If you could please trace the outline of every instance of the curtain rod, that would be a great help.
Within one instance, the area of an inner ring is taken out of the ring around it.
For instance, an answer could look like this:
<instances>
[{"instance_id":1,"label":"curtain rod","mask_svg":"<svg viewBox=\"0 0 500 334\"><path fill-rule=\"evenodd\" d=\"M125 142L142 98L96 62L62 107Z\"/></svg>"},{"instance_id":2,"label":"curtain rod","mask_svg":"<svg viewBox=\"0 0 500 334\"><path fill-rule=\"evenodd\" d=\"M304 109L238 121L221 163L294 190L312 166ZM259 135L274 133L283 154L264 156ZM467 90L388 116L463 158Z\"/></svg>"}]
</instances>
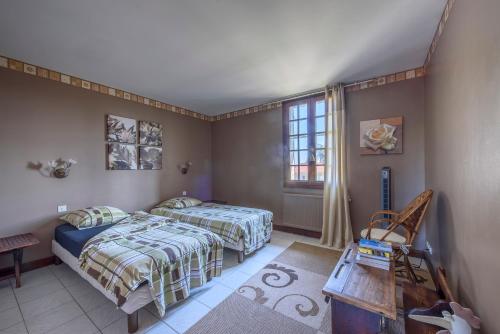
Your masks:
<instances>
[{"instance_id":1,"label":"curtain rod","mask_svg":"<svg viewBox=\"0 0 500 334\"><path fill-rule=\"evenodd\" d=\"M287 96L286 97L268 102L269 103L285 102L296 99L310 96L325 92L325 87L321 88L320 88L299 93ZM366 79L368 80L356 81L346 84L343 85L344 88L356 85L362 83L370 81L374 79ZM327 85L330 89L334 87L333 85Z\"/></svg>"},{"instance_id":2,"label":"curtain rod","mask_svg":"<svg viewBox=\"0 0 500 334\"><path fill-rule=\"evenodd\" d=\"M308 91L288 96L273 102L282 102L290 100L297 98L311 96L309 95L314 95L325 91L325 87L322 88ZM344 88L352 86L366 82L369 82L375 79L371 78L369 79L351 82L343 85ZM336 86L337 85L327 85L330 89Z\"/></svg>"},{"instance_id":3,"label":"curtain rod","mask_svg":"<svg viewBox=\"0 0 500 334\"><path fill-rule=\"evenodd\" d=\"M373 80L374 79L366 79L368 80L357 81L347 84L346 84L343 86L344 88L352 86Z\"/></svg>"},{"instance_id":4,"label":"curtain rod","mask_svg":"<svg viewBox=\"0 0 500 334\"><path fill-rule=\"evenodd\" d=\"M292 100L299 98L305 97L318 94L320 93L324 93L325 92L325 88L319 88L321 89L316 89L300 93L287 96L278 100L271 101L274 102L284 102Z\"/></svg>"},{"instance_id":5,"label":"curtain rod","mask_svg":"<svg viewBox=\"0 0 500 334\"><path fill-rule=\"evenodd\" d=\"M271 101L274 102L284 102L300 98L309 96L314 95L325 92L325 87L321 88L320 88L300 93L287 96L278 100ZM343 87L348 87L353 86L360 83L371 81L373 79L367 79L369 80L357 81L348 84L344 84ZM333 89L334 85L327 85L326 87L330 88L328 89Z\"/></svg>"}]
</instances>

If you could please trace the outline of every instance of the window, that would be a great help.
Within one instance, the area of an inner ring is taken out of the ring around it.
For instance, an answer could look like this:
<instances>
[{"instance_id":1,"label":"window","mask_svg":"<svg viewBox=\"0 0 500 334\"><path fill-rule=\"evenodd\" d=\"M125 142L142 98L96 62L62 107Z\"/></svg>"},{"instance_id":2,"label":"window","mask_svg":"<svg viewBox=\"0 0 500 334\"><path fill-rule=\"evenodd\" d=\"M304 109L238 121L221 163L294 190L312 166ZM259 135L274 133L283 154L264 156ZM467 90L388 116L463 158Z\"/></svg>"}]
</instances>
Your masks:
<instances>
[{"instance_id":1,"label":"window","mask_svg":"<svg viewBox=\"0 0 500 334\"><path fill-rule=\"evenodd\" d=\"M283 103L284 138L285 186L294 187L322 187L324 178L325 164L326 120L325 116L326 110L324 94Z\"/></svg>"}]
</instances>

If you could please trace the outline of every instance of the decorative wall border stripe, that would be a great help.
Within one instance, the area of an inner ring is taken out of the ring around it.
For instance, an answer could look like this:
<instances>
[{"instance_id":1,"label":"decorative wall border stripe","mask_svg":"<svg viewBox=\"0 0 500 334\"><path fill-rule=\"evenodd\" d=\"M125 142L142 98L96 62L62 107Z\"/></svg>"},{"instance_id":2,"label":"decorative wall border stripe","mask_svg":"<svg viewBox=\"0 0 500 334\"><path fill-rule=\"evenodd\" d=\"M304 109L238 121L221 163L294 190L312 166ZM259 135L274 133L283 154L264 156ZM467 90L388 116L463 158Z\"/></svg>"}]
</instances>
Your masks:
<instances>
[{"instance_id":1,"label":"decorative wall border stripe","mask_svg":"<svg viewBox=\"0 0 500 334\"><path fill-rule=\"evenodd\" d=\"M271 111L281 107L282 103L281 101L276 101L278 102L272 102L239 110L222 114L215 116L215 121L226 119L247 115L259 112L267 111Z\"/></svg>"},{"instance_id":2,"label":"decorative wall border stripe","mask_svg":"<svg viewBox=\"0 0 500 334\"><path fill-rule=\"evenodd\" d=\"M419 67L417 68L408 70L374 78L358 82L352 84L346 85L346 92L350 92L362 90L369 88L377 87L396 82L422 77L425 75L424 67Z\"/></svg>"},{"instance_id":3,"label":"decorative wall border stripe","mask_svg":"<svg viewBox=\"0 0 500 334\"><path fill-rule=\"evenodd\" d=\"M455 2L455 0L448 0L446 4L442 15L438 25L431 44L428 51L425 62L424 63L424 68L428 68L427 67L430 62L431 58L435 51L437 47L438 42L444 30L445 25L448 19L453 6Z\"/></svg>"},{"instance_id":4,"label":"decorative wall border stripe","mask_svg":"<svg viewBox=\"0 0 500 334\"><path fill-rule=\"evenodd\" d=\"M281 108L282 102L278 101L271 102L214 116L210 116L199 113L183 108L121 90L96 83L41 67L19 61L8 57L0 56L0 67L2 67L51 80L57 81L61 83L107 95L156 108L211 122L243 116L259 112L271 111ZM395 82L421 77L425 75L425 70L430 62L431 58L437 47L437 44L442 34L455 0L448 0L446 4L428 52L423 66L417 68L366 80L347 85L346 92L352 92L385 85Z\"/></svg>"},{"instance_id":5,"label":"decorative wall border stripe","mask_svg":"<svg viewBox=\"0 0 500 334\"><path fill-rule=\"evenodd\" d=\"M153 99L115 88L93 82L59 72L34 65L0 55L0 67L9 69L27 74L59 82L68 85L102 94L112 96L121 99L149 106L158 109L172 112L202 120L209 121L213 121L215 116L209 116L199 113L177 106L166 103Z\"/></svg>"},{"instance_id":6,"label":"decorative wall border stripe","mask_svg":"<svg viewBox=\"0 0 500 334\"><path fill-rule=\"evenodd\" d=\"M352 92L385 85L396 82L422 77L425 75L424 67L420 67L408 70L362 81L347 85L346 88L346 92ZM222 114L215 116L215 121L233 118L247 115L259 112L270 111L275 110L282 107L282 100L268 103L235 111Z\"/></svg>"}]
</instances>

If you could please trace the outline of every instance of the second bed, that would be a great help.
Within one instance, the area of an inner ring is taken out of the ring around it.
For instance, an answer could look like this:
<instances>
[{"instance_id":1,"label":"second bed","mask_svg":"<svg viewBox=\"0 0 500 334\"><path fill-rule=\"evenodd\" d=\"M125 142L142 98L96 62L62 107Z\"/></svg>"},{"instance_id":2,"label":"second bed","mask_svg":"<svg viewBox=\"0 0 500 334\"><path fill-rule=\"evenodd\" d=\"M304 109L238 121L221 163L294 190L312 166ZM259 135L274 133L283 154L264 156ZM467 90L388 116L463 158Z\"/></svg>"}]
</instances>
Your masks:
<instances>
[{"instance_id":1,"label":"second bed","mask_svg":"<svg viewBox=\"0 0 500 334\"><path fill-rule=\"evenodd\" d=\"M220 236L225 242L225 247L238 251L238 262L242 262L245 254L247 255L264 246L271 239L272 227L273 213L267 210L237 206L217 204L215 203L201 203L201 204L189 207L178 209L170 208L163 206L159 206L151 210L151 214L168 217L206 229Z\"/></svg>"}]
</instances>

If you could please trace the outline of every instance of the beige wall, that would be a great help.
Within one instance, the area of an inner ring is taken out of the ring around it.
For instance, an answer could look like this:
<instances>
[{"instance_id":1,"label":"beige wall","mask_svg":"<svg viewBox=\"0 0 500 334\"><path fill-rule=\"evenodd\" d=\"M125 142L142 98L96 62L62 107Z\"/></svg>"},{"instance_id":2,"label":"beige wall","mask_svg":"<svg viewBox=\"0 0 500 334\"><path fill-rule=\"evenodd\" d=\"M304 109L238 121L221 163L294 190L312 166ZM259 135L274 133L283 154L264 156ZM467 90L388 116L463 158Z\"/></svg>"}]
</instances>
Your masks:
<instances>
[{"instance_id":1,"label":"beige wall","mask_svg":"<svg viewBox=\"0 0 500 334\"><path fill-rule=\"evenodd\" d=\"M68 204L71 210L94 205L111 205L130 211L150 207L159 201L173 195L179 195L184 190L203 199L211 199L211 127L210 123L110 97L4 69L0 70L0 236L31 231L43 242L25 253L26 261L50 256L50 243L57 220L57 204ZM158 171L106 171L105 114L113 114L137 119L160 122L164 126L163 169ZM29 162L45 162L59 157L76 159L78 163L66 179L47 178L26 167ZM190 159L193 163L188 175L181 175L176 165ZM0 267L11 265L11 257L0 256Z\"/></svg>"},{"instance_id":2,"label":"beige wall","mask_svg":"<svg viewBox=\"0 0 500 334\"><path fill-rule=\"evenodd\" d=\"M500 25L497 17L500 12L500 1L478 1L456 1L425 78L426 114L425 120L426 136L426 184L437 192L427 224L428 235L435 251L434 260L441 263L448 271L452 286L458 297L465 305L473 308L483 320L482 333L500 333L500 325L498 321L500 292L497 284L500 274L500 262L498 258L498 247L500 232L500 174L499 170L500 162Z\"/></svg>"},{"instance_id":3,"label":"beige wall","mask_svg":"<svg viewBox=\"0 0 500 334\"><path fill-rule=\"evenodd\" d=\"M424 92L423 79L419 78L347 94L346 104L348 113L350 180L349 188L353 199L351 211L355 236L359 236L360 230L366 226L369 215L379 208L379 174L381 166L389 166L393 167L394 189L394 209L400 209L420 192L424 189ZM265 112L215 122L212 129L213 141L213 172L214 198L237 204L262 207L274 211L276 224L293 225L283 219L287 216L287 210L295 209L287 207L283 199L285 193L303 193L321 195L322 191L309 191L283 188L282 133L282 113L280 109L275 111ZM404 155L371 156L359 156L359 121L400 115L404 116ZM317 231L304 220L302 228ZM420 238L419 247L423 248L424 232ZM309 209L305 207L301 211Z\"/></svg>"},{"instance_id":4,"label":"beige wall","mask_svg":"<svg viewBox=\"0 0 500 334\"><path fill-rule=\"evenodd\" d=\"M348 93L346 99L348 135L348 167L349 190L352 198L351 207L351 214L354 236L359 238L359 232L366 227L370 215L375 211L380 209L380 171L382 167L389 166L392 170L392 204L393 210L401 210L417 195L424 190L425 175L424 170L424 82L423 78L420 78ZM359 155L359 140L360 136L359 121L390 117L403 116L403 154L383 155ZM420 249L425 248L425 232L423 228L419 234L416 245Z\"/></svg>"}]
</instances>

